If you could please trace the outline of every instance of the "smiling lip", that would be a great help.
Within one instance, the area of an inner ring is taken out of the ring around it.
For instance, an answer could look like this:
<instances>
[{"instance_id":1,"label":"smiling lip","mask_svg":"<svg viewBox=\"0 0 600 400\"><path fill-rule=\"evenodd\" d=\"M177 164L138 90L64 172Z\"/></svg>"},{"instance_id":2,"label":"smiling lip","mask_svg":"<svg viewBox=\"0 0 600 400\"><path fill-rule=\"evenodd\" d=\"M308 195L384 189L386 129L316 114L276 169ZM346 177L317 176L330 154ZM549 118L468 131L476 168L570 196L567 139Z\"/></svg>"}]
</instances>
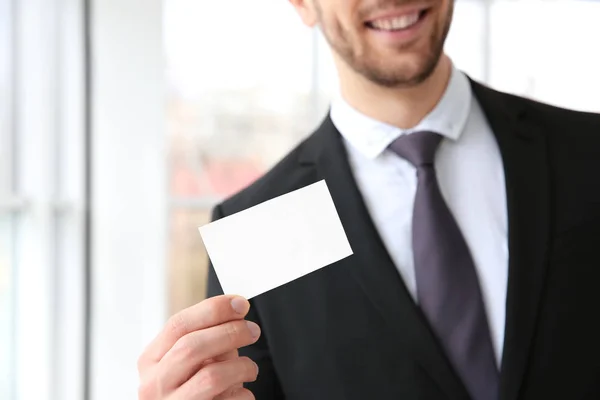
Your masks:
<instances>
[{"instance_id":1,"label":"smiling lip","mask_svg":"<svg viewBox=\"0 0 600 400\"><path fill-rule=\"evenodd\" d=\"M368 26L376 29L389 31L406 29L410 27L418 22L422 15L418 12L413 13L391 18L378 19L368 23Z\"/></svg>"},{"instance_id":2,"label":"smiling lip","mask_svg":"<svg viewBox=\"0 0 600 400\"><path fill-rule=\"evenodd\" d=\"M378 40L382 40L386 43L396 45L400 45L409 43L417 38L425 22L430 14L430 8L420 7L405 8L401 10L388 11L368 20L365 24L369 32L375 35Z\"/></svg>"},{"instance_id":3,"label":"smiling lip","mask_svg":"<svg viewBox=\"0 0 600 400\"><path fill-rule=\"evenodd\" d=\"M383 20L387 20L391 19L404 17L416 13L421 13L430 9L432 7L424 6L413 6L399 9L391 10L383 12L376 14L364 22L367 24L371 24L376 21Z\"/></svg>"}]
</instances>

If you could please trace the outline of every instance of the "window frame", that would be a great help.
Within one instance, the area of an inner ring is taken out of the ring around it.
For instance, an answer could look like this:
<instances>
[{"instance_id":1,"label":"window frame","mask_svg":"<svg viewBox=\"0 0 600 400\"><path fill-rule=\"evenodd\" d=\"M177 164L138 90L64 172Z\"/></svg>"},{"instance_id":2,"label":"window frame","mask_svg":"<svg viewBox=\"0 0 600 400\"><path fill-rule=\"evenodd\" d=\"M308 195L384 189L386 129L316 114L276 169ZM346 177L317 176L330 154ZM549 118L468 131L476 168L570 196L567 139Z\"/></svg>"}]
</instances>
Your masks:
<instances>
[{"instance_id":1,"label":"window frame","mask_svg":"<svg viewBox=\"0 0 600 400\"><path fill-rule=\"evenodd\" d=\"M15 72L12 61L12 57L14 53L14 30L13 24L14 0L0 0L0 231L0 263L4 263L0 268L6 268L4 275L6 287L5 298L1 305L2 323L0 340L5 340L0 345L3 356L0 361L0 396L5 396L10 399L14 398L15 392L14 372L16 363L15 340L16 336L15 327L15 284L13 267L14 251L14 214L20 210L23 205L14 195L13 158L14 153L13 110L14 86L14 76Z\"/></svg>"},{"instance_id":2,"label":"window frame","mask_svg":"<svg viewBox=\"0 0 600 400\"><path fill-rule=\"evenodd\" d=\"M0 167L8 172L0 178L0 214L9 221L8 236L9 267L11 271L12 303L10 307L12 325L11 366L2 397L14 400L85 400L86 331L85 318L85 218L85 118L84 27L83 0L0 0L0 12L3 46L0 70L9 87L0 103L0 144L8 155L0 160ZM32 385L31 376L37 377Z\"/></svg>"}]
</instances>

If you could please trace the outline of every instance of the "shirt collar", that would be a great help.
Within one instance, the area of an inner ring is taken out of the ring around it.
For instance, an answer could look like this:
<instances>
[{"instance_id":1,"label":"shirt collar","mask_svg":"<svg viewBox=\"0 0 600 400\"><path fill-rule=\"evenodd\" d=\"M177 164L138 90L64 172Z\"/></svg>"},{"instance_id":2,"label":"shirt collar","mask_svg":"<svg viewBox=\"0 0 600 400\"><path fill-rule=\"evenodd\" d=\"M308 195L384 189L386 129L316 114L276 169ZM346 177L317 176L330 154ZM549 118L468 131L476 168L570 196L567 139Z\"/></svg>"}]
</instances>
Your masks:
<instances>
[{"instance_id":1,"label":"shirt collar","mask_svg":"<svg viewBox=\"0 0 600 400\"><path fill-rule=\"evenodd\" d=\"M373 119L361 113L348 104L340 95L333 101L330 112L333 123L341 134L351 145L368 158L373 159L382 154L393 141L402 135L424 130L437 132L452 140L458 140L466 124L470 110L472 98L473 97L468 79L465 74L452 66L451 76L447 88L439 102L431 112L423 118L415 128L404 130Z\"/></svg>"}]
</instances>

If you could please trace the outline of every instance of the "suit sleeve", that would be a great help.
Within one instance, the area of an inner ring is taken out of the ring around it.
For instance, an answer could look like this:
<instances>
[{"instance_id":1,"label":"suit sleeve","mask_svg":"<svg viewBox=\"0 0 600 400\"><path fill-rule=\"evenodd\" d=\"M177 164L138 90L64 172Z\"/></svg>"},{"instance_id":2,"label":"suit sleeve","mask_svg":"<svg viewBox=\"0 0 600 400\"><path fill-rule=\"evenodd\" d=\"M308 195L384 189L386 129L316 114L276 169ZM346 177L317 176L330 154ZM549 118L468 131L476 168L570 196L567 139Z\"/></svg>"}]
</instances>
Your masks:
<instances>
[{"instance_id":1,"label":"suit sleeve","mask_svg":"<svg viewBox=\"0 0 600 400\"><path fill-rule=\"evenodd\" d=\"M259 374L256 381L245 385L245 387L251 390L257 400L285 400L279 381L278 381L267 342L267 338L263 330L260 338L255 344L239 349L240 356L247 356L259 365ZM209 262L207 288L207 297L212 297L224 294L215 272L211 262ZM254 305L252 300L250 300L251 307L246 319L254 322L261 326L258 311ZM225 217L219 205L213 210L212 217L212 221Z\"/></svg>"}]
</instances>

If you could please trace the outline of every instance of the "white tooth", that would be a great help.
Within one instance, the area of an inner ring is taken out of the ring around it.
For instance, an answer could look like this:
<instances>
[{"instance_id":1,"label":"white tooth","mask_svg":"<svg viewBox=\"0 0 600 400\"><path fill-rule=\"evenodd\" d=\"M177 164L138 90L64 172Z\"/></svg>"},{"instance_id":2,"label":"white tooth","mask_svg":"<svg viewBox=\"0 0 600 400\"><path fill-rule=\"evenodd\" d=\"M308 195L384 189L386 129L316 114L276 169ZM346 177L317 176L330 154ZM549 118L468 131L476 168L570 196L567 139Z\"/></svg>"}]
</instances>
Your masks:
<instances>
[{"instance_id":1,"label":"white tooth","mask_svg":"<svg viewBox=\"0 0 600 400\"><path fill-rule=\"evenodd\" d=\"M405 29L411 26L417 22L419 18L419 13L415 13L410 15L406 15L394 18L383 20L374 21L373 24L376 28L380 29L389 30L396 30Z\"/></svg>"},{"instance_id":2,"label":"white tooth","mask_svg":"<svg viewBox=\"0 0 600 400\"><path fill-rule=\"evenodd\" d=\"M386 30L392 30L393 28L392 22L389 20L380 20L382 21L378 21L377 26L378 28Z\"/></svg>"},{"instance_id":3,"label":"white tooth","mask_svg":"<svg viewBox=\"0 0 600 400\"><path fill-rule=\"evenodd\" d=\"M414 24L418 19L418 15L417 14L413 14L411 15L406 15L395 19L394 24L394 28L397 29L404 29Z\"/></svg>"},{"instance_id":4,"label":"white tooth","mask_svg":"<svg viewBox=\"0 0 600 400\"><path fill-rule=\"evenodd\" d=\"M394 29L402 29L408 26L409 21L407 17L405 16L400 16L402 17L395 18L392 22Z\"/></svg>"}]
</instances>

